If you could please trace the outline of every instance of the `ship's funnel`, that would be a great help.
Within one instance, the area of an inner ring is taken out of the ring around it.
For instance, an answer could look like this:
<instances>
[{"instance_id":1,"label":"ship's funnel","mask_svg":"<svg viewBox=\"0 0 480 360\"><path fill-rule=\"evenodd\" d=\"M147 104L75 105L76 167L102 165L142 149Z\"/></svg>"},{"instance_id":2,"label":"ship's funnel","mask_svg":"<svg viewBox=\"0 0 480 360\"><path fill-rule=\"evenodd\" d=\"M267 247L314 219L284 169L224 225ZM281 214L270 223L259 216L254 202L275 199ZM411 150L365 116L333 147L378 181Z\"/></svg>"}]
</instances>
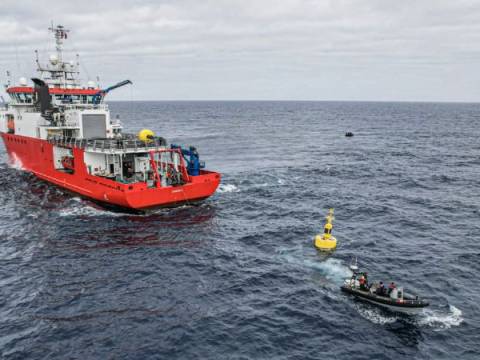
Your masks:
<instances>
[{"instance_id":1,"label":"ship's funnel","mask_svg":"<svg viewBox=\"0 0 480 360\"><path fill-rule=\"evenodd\" d=\"M32 80L35 85L35 92L37 95L37 100L36 105L39 106L43 117L47 118L47 112L52 109L51 99L50 97L48 85L42 80L37 78L32 78Z\"/></svg>"}]
</instances>

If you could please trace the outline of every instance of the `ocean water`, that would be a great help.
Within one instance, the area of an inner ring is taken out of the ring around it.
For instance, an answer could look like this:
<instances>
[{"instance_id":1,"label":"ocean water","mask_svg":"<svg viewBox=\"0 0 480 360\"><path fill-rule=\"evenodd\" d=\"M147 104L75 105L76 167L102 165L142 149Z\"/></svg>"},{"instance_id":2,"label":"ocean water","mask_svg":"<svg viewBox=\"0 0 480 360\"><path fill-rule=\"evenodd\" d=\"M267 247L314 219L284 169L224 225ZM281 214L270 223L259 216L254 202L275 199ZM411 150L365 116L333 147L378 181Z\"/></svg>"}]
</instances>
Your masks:
<instances>
[{"instance_id":1,"label":"ocean water","mask_svg":"<svg viewBox=\"0 0 480 360\"><path fill-rule=\"evenodd\" d=\"M112 115L119 114L126 130L135 131L149 127L173 143L196 145L208 168L223 173L222 184L215 195L200 205L161 210L145 215L113 213L38 180L8 162L3 145L0 151L0 354L3 359L450 359L480 359L480 104L299 102L111 102ZM354 300L338 290L344 278L349 276L348 264L355 255L371 279L394 280L431 301L431 307L416 317L402 317ZM328 208L335 207L334 233L338 240L338 248L330 257L318 253L312 246L313 235L321 231ZM345 138L346 131L354 131L354 138Z\"/></svg>"}]
</instances>

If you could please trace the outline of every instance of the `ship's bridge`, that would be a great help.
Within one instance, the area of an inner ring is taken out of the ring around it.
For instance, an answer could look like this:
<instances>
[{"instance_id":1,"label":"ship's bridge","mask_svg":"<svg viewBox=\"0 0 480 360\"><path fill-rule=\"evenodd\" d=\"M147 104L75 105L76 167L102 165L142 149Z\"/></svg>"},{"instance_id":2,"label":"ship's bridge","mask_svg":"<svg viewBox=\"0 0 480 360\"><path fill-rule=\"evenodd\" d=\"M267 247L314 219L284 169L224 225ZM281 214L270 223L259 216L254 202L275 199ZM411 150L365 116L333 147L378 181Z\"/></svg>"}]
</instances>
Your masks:
<instances>
[{"instance_id":1,"label":"ship's bridge","mask_svg":"<svg viewBox=\"0 0 480 360\"><path fill-rule=\"evenodd\" d=\"M101 91L101 89L95 89L71 88L73 89L65 88L49 88L49 92L52 104L59 105L77 104L94 105L100 105L96 98ZM16 87L11 87L6 90L12 100L11 105L33 105L36 101L35 90L33 87L25 86L14 86Z\"/></svg>"}]
</instances>

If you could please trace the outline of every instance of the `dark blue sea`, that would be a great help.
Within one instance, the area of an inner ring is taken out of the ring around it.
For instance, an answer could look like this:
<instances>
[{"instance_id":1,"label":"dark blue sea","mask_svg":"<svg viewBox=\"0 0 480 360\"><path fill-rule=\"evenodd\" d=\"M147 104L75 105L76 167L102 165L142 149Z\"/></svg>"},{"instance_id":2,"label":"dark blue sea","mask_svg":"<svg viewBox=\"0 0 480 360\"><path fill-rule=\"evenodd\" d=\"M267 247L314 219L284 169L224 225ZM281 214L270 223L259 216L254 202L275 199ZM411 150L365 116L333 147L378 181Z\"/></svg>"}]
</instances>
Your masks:
<instances>
[{"instance_id":1,"label":"dark blue sea","mask_svg":"<svg viewBox=\"0 0 480 360\"><path fill-rule=\"evenodd\" d=\"M208 168L223 173L222 183L216 194L199 205L160 210L142 216L110 212L37 179L9 163L3 145L0 151L0 352L3 359L480 359L480 104L321 102L114 102L109 105L114 117L118 113L127 131L137 131L146 126L173 143L196 145ZM370 280L396 281L431 301L431 307L416 317L402 317L357 301L340 292L339 286L350 273L348 266L353 257L358 257L359 265L369 272ZM335 208L334 234L338 240L338 248L330 257L319 253L312 245L313 236L322 230L328 208ZM347 130L355 133L353 138L344 137Z\"/></svg>"}]
</instances>

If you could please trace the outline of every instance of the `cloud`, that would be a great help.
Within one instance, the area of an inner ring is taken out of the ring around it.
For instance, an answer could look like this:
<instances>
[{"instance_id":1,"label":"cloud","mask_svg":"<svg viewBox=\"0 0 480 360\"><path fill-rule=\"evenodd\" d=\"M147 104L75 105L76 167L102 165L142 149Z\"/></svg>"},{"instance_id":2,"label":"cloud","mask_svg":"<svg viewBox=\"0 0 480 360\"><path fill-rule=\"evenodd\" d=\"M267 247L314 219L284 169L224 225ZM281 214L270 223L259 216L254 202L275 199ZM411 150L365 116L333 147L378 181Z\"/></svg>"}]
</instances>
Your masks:
<instances>
[{"instance_id":1,"label":"cloud","mask_svg":"<svg viewBox=\"0 0 480 360\"><path fill-rule=\"evenodd\" d=\"M78 52L87 71L86 78L100 75L104 85L125 78L133 78L135 99L266 99L371 100L452 100L477 101L479 96L480 77L477 69L480 55L480 2L467 0L451 1L427 0L423 1L347 0L318 1L312 0L151 1L105 0L100 2L22 1L1 0L0 9L0 68L25 76L34 70L33 50L37 48L43 57L54 50L47 28L51 20L72 29L66 47L72 57ZM128 91L120 90L112 98L128 98Z\"/></svg>"}]
</instances>

